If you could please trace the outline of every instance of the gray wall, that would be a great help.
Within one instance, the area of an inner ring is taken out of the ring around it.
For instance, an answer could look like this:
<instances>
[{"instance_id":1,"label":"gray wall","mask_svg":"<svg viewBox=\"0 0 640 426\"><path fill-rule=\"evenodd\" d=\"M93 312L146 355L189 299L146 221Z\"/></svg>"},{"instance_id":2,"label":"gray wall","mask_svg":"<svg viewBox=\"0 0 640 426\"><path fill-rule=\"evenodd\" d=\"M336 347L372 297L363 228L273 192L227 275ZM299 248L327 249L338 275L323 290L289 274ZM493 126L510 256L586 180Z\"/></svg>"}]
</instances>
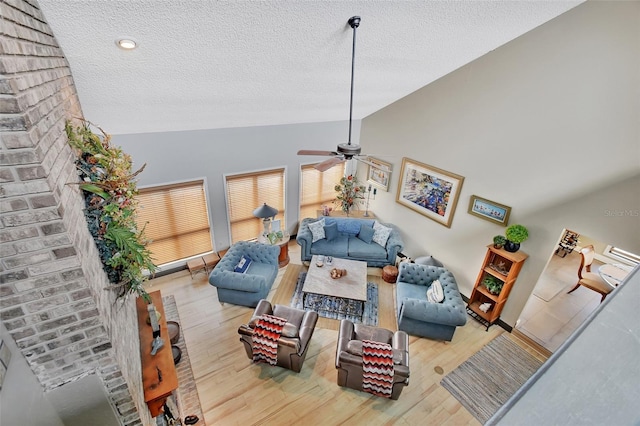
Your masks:
<instances>
[{"instance_id":1,"label":"gray wall","mask_svg":"<svg viewBox=\"0 0 640 426\"><path fill-rule=\"evenodd\" d=\"M530 255L503 311L502 318L508 325L514 326L564 227L577 230L599 240L640 254L640 119L640 2L587 2L372 115L363 119L360 139L364 151L377 153L381 159L393 163L390 192L380 192L370 208L384 220L402 225L406 247L404 252L411 256L429 253L443 261L453 272L463 293L469 296L488 243L494 235L503 233L505 228L467 214L469 197L474 194L512 207L510 223L521 223L529 228L530 237L520 248ZM447 228L394 202L403 156L462 175L465 179L451 228Z\"/></svg>"},{"instance_id":2,"label":"gray wall","mask_svg":"<svg viewBox=\"0 0 640 426\"><path fill-rule=\"evenodd\" d=\"M640 358L640 314L637 308L637 302L640 298L640 271L637 267L625 283L609 297L525 384L486 424L516 425L636 425L640 424L640 414L636 404L640 399L640 368L638 362Z\"/></svg>"},{"instance_id":3,"label":"gray wall","mask_svg":"<svg viewBox=\"0 0 640 426\"><path fill-rule=\"evenodd\" d=\"M2 386L0 402L0 424L9 426L14 425L47 426L64 426L57 412L47 398L39 381L33 373L4 325L0 322L0 337L10 350L12 355Z\"/></svg>"},{"instance_id":4,"label":"gray wall","mask_svg":"<svg viewBox=\"0 0 640 426\"><path fill-rule=\"evenodd\" d=\"M133 157L135 170L146 162L146 168L138 177L139 186L161 184L203 177L207 179L209 208L214 232L214 247L218 250L228 248L230 240L225 199L224 175L282 167L286 167L286 227L291 234L297 230L299 207L299 165L322 161L326 157L302 156L295 155L299 149L335 150L338 143L345 143L348 139L348 121L340 122L316 123L255 127L122 135L113 135L112 141ZM353 126L352 143L358 143L360 126L360 121L354 121Z\"/></svg>"}]
</instances>

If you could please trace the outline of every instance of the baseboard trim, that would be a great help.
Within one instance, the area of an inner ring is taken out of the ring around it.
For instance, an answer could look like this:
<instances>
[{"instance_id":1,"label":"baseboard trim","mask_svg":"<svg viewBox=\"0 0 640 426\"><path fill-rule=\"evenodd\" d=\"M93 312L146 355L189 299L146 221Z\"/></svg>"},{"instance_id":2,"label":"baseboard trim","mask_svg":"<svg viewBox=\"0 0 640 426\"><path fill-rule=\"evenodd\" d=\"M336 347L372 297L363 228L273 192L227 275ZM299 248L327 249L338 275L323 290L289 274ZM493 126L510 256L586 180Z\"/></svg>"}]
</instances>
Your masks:
<instances>
[{"instance_id":1,"label":"baseboard trim","mask_svg":"<svg viewBox=\"0 0 640 426\"><path fill-rule=\"evenodd\" d=\"M552 354L552 352L545 348L523 333L516 329L512 330L511 335L522 341L539 353L547 358L549 358Z\"/></svg>"}]
</instances>

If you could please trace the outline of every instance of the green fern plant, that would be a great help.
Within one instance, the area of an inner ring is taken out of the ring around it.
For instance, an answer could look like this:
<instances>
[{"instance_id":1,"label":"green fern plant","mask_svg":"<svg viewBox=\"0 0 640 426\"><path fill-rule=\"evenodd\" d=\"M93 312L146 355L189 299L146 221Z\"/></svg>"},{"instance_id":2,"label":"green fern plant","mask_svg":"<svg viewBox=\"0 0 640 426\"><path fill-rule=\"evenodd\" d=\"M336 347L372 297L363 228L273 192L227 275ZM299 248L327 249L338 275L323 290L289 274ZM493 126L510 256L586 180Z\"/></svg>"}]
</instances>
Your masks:
<instances>
[{"instance_id":1,"label":"green fern plant","mask_svg":"<svg viewBox=\"0 0 640 426\"><path fill-rule=\"evenodd\" d=\"M85 213L89 229L93 237L101 257L103 267L119 298L134 293L150 301L150 297L144 288L144 283L156 269L151 254L146 248L146 240L143 230L137 230L135 210L137 206L135 198L137 191L135 177L143 170L144 166L133 174L131 170L132 162L130 157L119 148L110 145L110 136L100 129L102 137L92 132L90 122L82 120L82 125L74 128L69 121L65 127L69 143L77 152L76 166L80 176L79 188L83 191L86 206Z\"/></svg>"}]
</instances>

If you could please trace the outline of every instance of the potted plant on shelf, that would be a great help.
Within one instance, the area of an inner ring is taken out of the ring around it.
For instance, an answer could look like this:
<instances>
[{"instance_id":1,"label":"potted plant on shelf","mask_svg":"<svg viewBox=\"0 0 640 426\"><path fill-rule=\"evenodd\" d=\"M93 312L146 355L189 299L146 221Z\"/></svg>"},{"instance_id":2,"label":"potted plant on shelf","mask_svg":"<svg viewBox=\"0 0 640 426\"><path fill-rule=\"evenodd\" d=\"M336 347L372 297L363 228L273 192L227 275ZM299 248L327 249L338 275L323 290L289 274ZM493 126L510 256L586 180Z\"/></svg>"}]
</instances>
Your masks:
<instances>
[{"instance_id":1,"label":"potted plant on shelf","mask_svg":"<svg viewBox=\"0 0 640 426\"><path fill-rule=\"evenodd\" d=\"M504 246L504 249L510 252L518 252L521 243L528 239L529 236L527 228L522 225L518 224L508 226L505 233L506 240L507 240Z\"/></svg>"},{"instance_id":2,"label":"potted plant on shelf","mask_svg":"<svg viewBox=\"0 0 640 426\"><path fill-rule=\"evenodd\" d=\"M487 289L491 294L498 295L500 292L503 286L503 282L501 281L497 278L491 275L487 275L483 278L482 283Z\"/></svg>"},{"instance_id":3,"label":"potted plant on shelf","mask_svg":"<svg viewBox=\"0 0 640 426\"><path fill-rule=\"evenodd\" d=\"M504 236L500 235L497 235L493 237L493 241L494 247L495 248L499 249L503 247L506 242L506 238Z\"/></svg>"}]
</instances>

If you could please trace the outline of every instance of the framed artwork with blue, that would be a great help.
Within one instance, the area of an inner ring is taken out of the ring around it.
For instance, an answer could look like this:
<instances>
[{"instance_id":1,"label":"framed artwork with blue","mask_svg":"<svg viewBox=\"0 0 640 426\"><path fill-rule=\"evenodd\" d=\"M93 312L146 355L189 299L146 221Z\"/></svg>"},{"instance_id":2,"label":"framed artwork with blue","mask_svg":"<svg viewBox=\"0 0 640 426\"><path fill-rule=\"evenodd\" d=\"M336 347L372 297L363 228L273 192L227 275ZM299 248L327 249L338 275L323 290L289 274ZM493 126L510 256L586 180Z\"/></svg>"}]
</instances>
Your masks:
<instances>
[{"instance_id":1,"label":"framed artwork with blue","mask_svg":"<svg viewBox=\"0 0 640 426\"><path fill-rule=\"evenodd\" d=\"M465 177L404 157L396 197L396 202L409 208L447 227L451 225L464 178Z\"/></svg>"},{"instance_id":2,"label":"framed artwork with blue","mask_svg":"<svg viewBox=\"0 0 640 426\"><path fill-rule=\"evenodd\" d=\"M468 213L489 221L503 226L507 226L511 209L511 207L473 195L470 198Z\"/></svg>"}]
</instances>

